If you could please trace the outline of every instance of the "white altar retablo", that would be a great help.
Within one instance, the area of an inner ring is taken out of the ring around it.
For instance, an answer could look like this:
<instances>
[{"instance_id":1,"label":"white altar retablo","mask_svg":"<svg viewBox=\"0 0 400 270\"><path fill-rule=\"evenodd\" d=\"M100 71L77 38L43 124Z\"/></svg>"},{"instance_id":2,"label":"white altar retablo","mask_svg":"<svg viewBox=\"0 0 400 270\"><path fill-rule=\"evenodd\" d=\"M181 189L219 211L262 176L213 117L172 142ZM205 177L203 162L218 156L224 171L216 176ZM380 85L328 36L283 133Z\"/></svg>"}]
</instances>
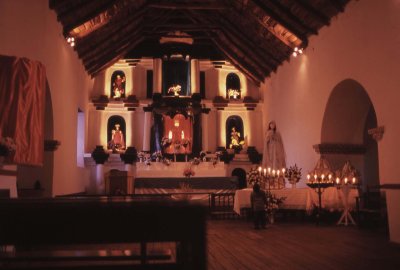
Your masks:
<instances>
[{"instance_id":1,"label":"white altar retablo","mask_svg":"<svg viewBox=\"0 0 400 270\"><path fill-rule=\"evenodd\" d=\"M163 178L174 177L184 177L183 172L190 166L190 162L173 162L168 166L160 162L151 162L151 165L147 165L144 163L136 163L136 177L146 178L151 177ZM212 162L202 162L198 165L192 165L192 169L195 173L194 177L223 177L227 176L227 166L223 162L219 162L214 166Z\"/></svg>"}]
</instances>

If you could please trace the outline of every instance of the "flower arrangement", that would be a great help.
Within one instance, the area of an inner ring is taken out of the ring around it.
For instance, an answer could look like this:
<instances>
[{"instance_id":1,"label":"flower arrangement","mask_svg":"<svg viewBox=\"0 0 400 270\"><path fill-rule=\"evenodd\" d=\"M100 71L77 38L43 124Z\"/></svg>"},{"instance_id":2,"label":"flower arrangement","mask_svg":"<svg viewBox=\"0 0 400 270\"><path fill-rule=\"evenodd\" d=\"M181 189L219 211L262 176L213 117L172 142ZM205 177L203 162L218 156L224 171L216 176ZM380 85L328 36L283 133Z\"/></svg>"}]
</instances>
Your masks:
<instances>
[{"instance_id":1,"label":"flower arrangement","mask_svg":"<svg viewBox=\"0 0 400 270\"><path fill-rule=\"evenodd\" d=\"M194 165L199 165L201 161L199 158L193 158L195 159L191 160L191 164Z\"/></svg>"},{"instance_id":2,"label":"flower arrangement","mask_svg":"<svg viewBox=\"0 0 400 270\"><path fill-rule=\"evenodd\" d=\"M172 142L172 139L171 139L167 137L163 137L161 141L161 144L164 148L169 146Z\"/></svg>"},{"instance_id":3,"label":"flower arrangement","mask_svg":"<svg viewBox=\"0 0 400 270\"><path fill-rule=\"evenodd\" d=\"M190 178L190 177L195 175L195 173L191 168L191 167L187 168L186 168L183 173L184 176L188 178Z\"/></svg>"},{"instance_id":4,"label":"flower arrangement","mask_svg":"<svg viewBox=\"0 0 400 270\"><path fill-rule=\"evenodd\" d=\"M215 154L217 159L220 159L223 154L222 151L216 151Z\"/></svg>"},{"instance_id":5,"label":"flower arrangement","mask_svg":"<svg viewBox=\"0 0 400 270\"><path fill-rule=\"evenodd\" d=\"M166 158L165 157L162 161L163 164L167 166L170 166L171 164L171 160Z\"/></svg>"},{"instance_id":6,"label":"flower arrangement","mask_svg":"<svg viewBox=\"0 0 400 270\"><path fill-rule=\"evenodd\" d=\"M157 151L153 153L151 157L151 159L157 162L160 162L162 160L163 156L161 152L162 151Z\"/></svg>"},{"instance_id":7,"label":"flower arrangement","mask_svg":"<svg viewBox=\"0 0 400 270\"><path fill-rule=\"evenodd\" d=\"M189 145L190 141L187 139L182 139L181 142L182 146L186 147L185 148Z\"/></svg>"},{"instance_id":8,"label":"flower arrangement","mask_svg":"<svg viewBox=\"0 0 400 270\"><path fill-rule=\"evenodd\" d=\"M268 209L270 210L279 209L280 205L283 203L286 198L287 197L278 197L274 194L270 192L267 192Z\"/></svg>"},{"instance_id":9,"label":"flower arrangement","mask_svg":"<svg viewBox=\"0 0 400 270\"><path fill-rule=\"evenodd\" d=\"M148 157L145 161L145 165L150 166L151 164L151 159L149 158Z\"/></svg>"},{"instance_id":10,"label":"flower arrangement","mask_svg":"<svg viewBox=\"0 0 400 270\"><path fill-rule=\"evenodd\" d=\"M15 152L16 148L16 145L14 141L11 137L1 137L0 142L0 156L8 156L10 153Z\"/></svg>"},{"instance_id":11,"label":"flower arrangement","mask_svg":"<svg viewBox=\"0 0 400 270\"><path fill-rule=\"evenodd\" d=\"M302 173L301 172L302 169L297 167L297 164L293 165L295 166L290 166L289 169L287 169L285 173L285 177L288 178L289 183L294 184L298 182L301 178Z\"/></svg>"},{"instance_id":12,"label":"flower arrangement","mask_svg":"<svg viewBox=\"0 0 400 270\"><path fill-rule=\"evenodd\" d=\"M237 89L228 89L228 94L229 98L237 99L240 95L240 91Z\"/></svg>"},{"instance_id":13,"label":"flower arrangement","mask_svg":"<svg viewBox=\"0 0 400 270\"><path fill-rule=\"evenodd\" d=\"M256 168L252 168L247 174L246 176L247 180L249 186L252 186L257 183L261 183L262 179L262 178L259 172Z\"/></svg>"},{"instance_id":14,"label":"flower arrangement","mask_svg":"<svg viewBox=\"0 0 400 270\"><path fill-rule=\"evenodd\" d=\"M205 162L206 161L206 157L207 153L205 151L201 151L199 156L202 161Z\"/></svg>"},{"instance_id":15,"label":"flower arrangement","mask_svg":"<svg viewBox=\"0 0 400 270\"><path fill-rule=\"evenodd\" d=\"M175 96L179 96L179 92L181 91L181 86L178 84L174 85L176 84L172 85L170 88L169 86L168 93L172 93L173 92Z\"/></svg>"}]
</instances>

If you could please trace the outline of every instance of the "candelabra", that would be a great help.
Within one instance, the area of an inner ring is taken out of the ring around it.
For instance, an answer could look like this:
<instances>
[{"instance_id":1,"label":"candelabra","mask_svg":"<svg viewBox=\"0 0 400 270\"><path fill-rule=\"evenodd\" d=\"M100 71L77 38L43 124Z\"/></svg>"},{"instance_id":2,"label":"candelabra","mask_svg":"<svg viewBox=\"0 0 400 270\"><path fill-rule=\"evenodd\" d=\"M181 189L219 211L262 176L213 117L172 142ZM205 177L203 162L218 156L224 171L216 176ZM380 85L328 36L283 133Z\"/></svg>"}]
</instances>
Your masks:
<instances>
[{"instance_id":1,"label":"candelabra","mask_svg":"<svg viewBox=\"0 0 400 270\"><path fill-rule=\"evenodd\" d=\"M347 161L344 166L341 172L337 173L337 176L335 182L336 187L342 192L342 197L344 209L342 214L337 224L338 225L342 224L346 226L349 224L356 225L356 223L353 218L350 211L349 200L349 196L351 189L357 189L359 182L359 174L350 163L351 162Z\"/></svg>"},{"instance_id":2,"label":"candelabra","mask_svg":"<svg viewBox=\"0 0 400 270\"><path fill-rule=\"evenodd\" d=\"M313 172L309 173L307 176L307 185L311 188L317 193L318 197L318 205L316 217L316 224L319 225L322 209L322 195L325 189L334 185L333 180L333 174L331 171L329 164L326 160L321 157L316 166Z\"/></svg>"},{"instance_id":3,"label":"candelabra","mask_svg":"<svg viewBox=\"0 0 400 270\"><path fill-rule=\"evenodd\" d=\"M258 167L258 171L260 178L261 187L265 190L267 186L268 187L268 191L270 194L271 187L276 188L283 188L285 184L285 173L286 169L282 168L281 170L277 169L277 170L269 168L264 168L260 167Z\"/></svg>"}]
</instances>

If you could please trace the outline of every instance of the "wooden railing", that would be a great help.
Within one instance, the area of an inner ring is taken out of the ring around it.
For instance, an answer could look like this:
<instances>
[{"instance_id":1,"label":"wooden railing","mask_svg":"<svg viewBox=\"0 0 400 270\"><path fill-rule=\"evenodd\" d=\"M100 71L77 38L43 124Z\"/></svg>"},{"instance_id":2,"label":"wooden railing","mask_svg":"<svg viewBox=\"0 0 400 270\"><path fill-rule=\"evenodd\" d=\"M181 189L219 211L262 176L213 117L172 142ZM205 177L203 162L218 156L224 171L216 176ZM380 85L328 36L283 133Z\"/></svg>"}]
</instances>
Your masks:
<instances>
[{"instance_id":1,"label":"wooden railing","mask_svg":"<svg viewBox=\"0 0 400 270\"><path fill-rule=\"evenodd\" d=\"M206 269L206 227L205 223L206 211L204 207L183 202L175 202L169 201L164 198L158 200L153 198L151 202L144 199L105 197L100 198L92 197L85 198L72 198L0 200L0 269L152 269ZM171 243L175 243L176 250L162 249L158 252L148 252L147 246L152 243ZM139 249L120 248L131 244L137 245ZM88 245L96 247L87 250ZM108 249L111 244L116 245ZM172 255L176 256L171 260Z\"/></svg>"}]
</instances>

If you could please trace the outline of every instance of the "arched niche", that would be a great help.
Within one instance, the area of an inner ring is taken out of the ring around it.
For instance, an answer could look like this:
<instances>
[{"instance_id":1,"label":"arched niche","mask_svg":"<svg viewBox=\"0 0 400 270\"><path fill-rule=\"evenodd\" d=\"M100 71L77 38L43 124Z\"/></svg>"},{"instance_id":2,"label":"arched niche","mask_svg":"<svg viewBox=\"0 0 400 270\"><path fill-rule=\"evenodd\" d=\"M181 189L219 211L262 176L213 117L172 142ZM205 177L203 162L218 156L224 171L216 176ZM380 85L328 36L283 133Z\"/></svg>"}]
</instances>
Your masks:
<instances>
[{"instance_id":1,"label":"arched niche","mask_svg":"<svg viewBox=\"0 0 400 270\"><path fill-rule=\"evenodd\" d=\"M238 189L242 189L247 187L246 172L244 169L240 168L235 168L232 172L232 176L236 176L238 181L237 186Z\"/></svg>"},{"instance_id":2,"label":"arched niche","mask_svg":"<svg viewBox=\"0 0 400 270\"><path fill-rule=\"evenodd\" d=\"M321 134L321 143L342 146L344 145L344 151L324 154L335 167L334 169L340 169L348 159L361 174L363 187L379 185L378 147L376 142L368 133L369 129L377 127L377 119L374 107L367 93L361 84L354 80L350 79L346 79L335 86L328 100L323 119ZM362 145L364 152L355 152L351 150L353 145L357 146Z\"/></svg>"},{"instance_id":3,"label":"arched niche","mask_svg":"<svg viewBox=\"0 0 400 270\"><path fill-rule=\"evenodd\" d=\"M225 128L226 134L226 148L229 149L232 142L232 136L233 128L235 128L235 130L238 134L239 132L239 142L244 141L244 132L243 121L241 117L236 115L232 116L229 116L226 121L226 130Z\"/></svg>"},{"instance_id":4,"label":"arched niche","mask_svg":"<svg viewBox=\"0 0 400 270\"><path fill-rule=\"evenodd\" d=\"M122 132L123 144L120 150L125 149L126 147L125 143L126 137L126 124L125 120L122 116L114 115L109 118L107 122L107 141L108 143L107 148L109 149L118 150L113 147L112 143L113 131L117 129L117 125L119 125L119 130Z\"/></svg>"},{"instance_id":5,"label":"arched niche","mask_svg":"<svg viewBox=\"0 0 400 270\"><path fill-rule=\"evenodd\" d=\"M238 75L234 73L229 73L226 78L226 98L229 99L240 99L241 97L241 84L240 79Z\"/></svg>"},{"instance_id":6,"label":"arched niche","mask_svg":"<svg viewBox=\"0 0 400 270\"><path fill-rule=\"evenodd\" d=\"M191 92L191 75L190 62L182 59L171 59L167 60L163 60L162 65L162 94L165 96L190 96ZM180 86L180 91L176 92L179 88Z\"/></svg>"},{"instance_id":7,"label":"arched niche","mask_svg":"<svg viewBox=\"0 0 400 270\"><path fill-rule=\"evenodd\" d=\"M124 72L120 70L118 70L113 72L111 78L110 93L110 97L113 98L125 98L126 86L126 77Z\"/></svg>"},{"instance_id":8,"label":"arched niche","mask_svg":"<svg viewBox=\"0 0 400 270\"><path fill-rule=\"evenodd\" d=\"M193 138L193 123L191 117L187 117L182 114L175 114L173 117L166 115L163 116L164 127L164 131L163 138L167 138L171 140L171 144L167 147L164 147L164 153L171 154L175 153L182 154L189 154L192 152ZM175 148L175 144L178 143Z\"/></svg>"}]
</instances>

